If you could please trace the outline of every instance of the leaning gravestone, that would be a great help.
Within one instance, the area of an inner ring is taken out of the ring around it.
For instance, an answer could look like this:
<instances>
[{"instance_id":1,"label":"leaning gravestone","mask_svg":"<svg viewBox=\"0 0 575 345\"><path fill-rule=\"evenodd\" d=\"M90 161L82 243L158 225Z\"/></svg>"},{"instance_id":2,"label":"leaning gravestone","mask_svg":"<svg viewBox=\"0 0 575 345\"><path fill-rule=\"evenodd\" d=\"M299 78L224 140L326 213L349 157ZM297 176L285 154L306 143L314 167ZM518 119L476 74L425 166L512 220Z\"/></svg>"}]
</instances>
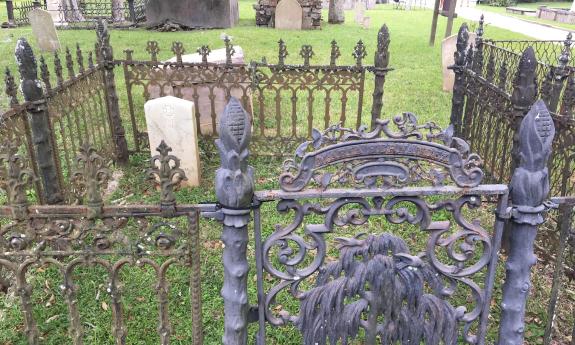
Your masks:
<instances>
[{"instance_id":1,"label":"leaning gravestone","mask_svg":"<svg viewBox=\"0 0 575 345\"><path fill-rule=\"evenodd\" d=\"M447 68L454 64L454 54L456 50L457 38L458 34L456 34L443 39L441 47L442 47L442 59L443 81L443 91L452 91L453 89L455 78L454 72ZM476 33L470 32L468 42L470 44L475 41Z\"/></svg>"},{"instance_id":2,"label":"leaning gravestone","mask_svg":"<svg viewBox=\"0 0 575 345\"><path fill-rule=\"evenodd\" d=\"M297 0L281 0L278 4L276 8L275 17L275 28L279 29L298 30L302 30L303 20L303 11L301 6Z\"/></svg>"},{"instance_id":3,"label":"leaning gravestone","mask_svg":"<svg viewBox=\"0 0 575 345\"><path fill-rule=\"evenodd\" d=\"M60 44L52 16L49 12L38 8L31 10L28 14L33 33L39 47L42 52L54 52L60 49Z\"/></svg>"},{"instance_id":4,"label":"leaning gravestone","mask_svg":"<svg viewBox=\"0 0 575 345\"><path fill-rule=\"evenodd\" d=\"M189 101L171 96L167 96L148 101L145 103L144 107L151 154L153 156L158 154L156 150L163 139L172 149L171 153L180 159L180 166L183 170L188 180L183 182L187 186L198 186L200 182L200 165L197 138L196 120L194 114L194 103Z\"/></svg>"},{"instance_id":5,"label":"leaning gravestone","mask_svg":"<svg viewBox=\"0 0 575 345\"><path fill-rule=\"evenodd\" d=\"M182 79L178 79L178 75L185 75L185 73L176 73L168 77L172 82L171 88L161 90L156 84L150 84L147 89L150 99L159 98L162 90L165 95L175 95L189 101L196 101L194 105L200 117L200 126L198 130L201 135L212 135L215 126L216 131L219 127L219 117L227 104L228 100L227 90L230 91L229 95L240 100L248 99L243 106L250 114L252 110L252 96L249 83L229 83L225 81L226 78L210 80L196 81L192 83ZM226 55L225 48L212 50L207 58L209 63L214 64L226 64ZM233 46L232 64L244 64L244 59L243 49L239 46ZM202 55L197 54L182 55L182 63L202 64ZM176 63L177 57L165 61L165 63ZM214 111L215 119L215 124L213 124L212 113ZM168 74L172 68L167 64Z\"/></svg>"},{"instance_id":6,"label":"leaning gravestone","mask_svg":"<svg viewBox=\"0 0 575 345\"><path fill-rule=\"evenodd\" d=\"M360 25L363 25L365 16L366 6L364 2L362 1L357 1L354 8L355 10L355 22Z\"/></svg>"}]
</instances>

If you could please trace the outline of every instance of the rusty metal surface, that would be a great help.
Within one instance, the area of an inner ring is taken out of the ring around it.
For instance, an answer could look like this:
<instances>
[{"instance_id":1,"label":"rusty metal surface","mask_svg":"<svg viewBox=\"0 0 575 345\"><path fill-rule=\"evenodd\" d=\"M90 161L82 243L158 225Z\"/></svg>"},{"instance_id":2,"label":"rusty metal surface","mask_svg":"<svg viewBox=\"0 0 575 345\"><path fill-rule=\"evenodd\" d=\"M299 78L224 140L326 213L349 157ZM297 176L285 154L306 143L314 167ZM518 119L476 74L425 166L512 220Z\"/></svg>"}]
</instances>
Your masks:
<instances>
[{"instance_id":1,"label":"rusty metal surface","mask_svg":"<svg viewBox=\"0 0 575 345\"><path fill-rule=\"evenodd\" d=\"M170 338L174 336L170 308L168 268L176 266L189 268L190 296L193 345L202 344L201 290L198 216L199 212L216 211L216 205L170 205L170 212L166 212L165 201L158 205L104 206L100 190L109 176L103 159L89 145L84 145L77 159L78 164L71 183L75 187L80 205L56 205L48 206L28 204L27 191L34 174L13 148L2 147L0 179L0 185L8 196L8 205L0 207L0 213L5 220L0 230L0 267L15 277L14 281L24 320L24 332L29 344L39 344L46 335L39 332L38 323L45 322L34 313L33 297L34 287L27 277L32 274L35 267L55 267L58 271L62 282L60 286L67 309L71 342L75 344L83 344L85 325L82 318L86 311L81 309L78 303L79 283L74 271L82 267L102 267L106 273L108 301L112 314L111 332L117 344L125 344L128 330L126 326L127 306L122 296L131 293L122 288L121 270L125 267L149 267L153 273L158 309L158 334L161 344L170 344ZM165 149L152 163L172 160ZM161 183L162 196L170 196L170 185ZM170 176L181 173L176 169L159 165Z\"/></svg>"},{"instance_id":2,"label":"rusty metal surface","mask_svg":"<svg viewBox=\"0 0 575 345\"><path fill-rule=\"evenodd\" d=\"M332 125L324 132L312 131L313 140L300 144L293 159L286 161L279 183L281 190L255 192L257 203L277 201L277 211L293 219L289 224L275 224L275 230L259 242L256 238L256 261L273 279L258 285L259 309L263 308L267 322L274 326L295 325L301 332L305 344L349 343L353 338L366 344L421 343L455 343L484 344L503 221L495 216L490 219L496 224L492 233L479 220L467 219L465 209L479 207L491 197L499 200L496 213L502 215L506 209L507 189L506 185L482 185L481 159L471 152L464 141L453 136L453 128L443 130L433 123L419 124L414 114L405 113L390 120L377 120L377 125L370 133L364 125L357 130ZM423 253L415 254L403 237L383 231L377 234L364 234L376 219L392 224L413 224L426 233L427 240ZM433 213L445 210L459 226L454 226L448 221L433 221ZM471 297L472 302L466 305L452 304L455 291ZM261 236L262 213L258 211L255 218L256 236ZM265 324L260 323L259 344L266 344ZM288 308L286 297L298 301L299 308ZM475 244L464 249L455 243ZM332 233L340 235L333 245Z\"/></svg>"}]
</instances>

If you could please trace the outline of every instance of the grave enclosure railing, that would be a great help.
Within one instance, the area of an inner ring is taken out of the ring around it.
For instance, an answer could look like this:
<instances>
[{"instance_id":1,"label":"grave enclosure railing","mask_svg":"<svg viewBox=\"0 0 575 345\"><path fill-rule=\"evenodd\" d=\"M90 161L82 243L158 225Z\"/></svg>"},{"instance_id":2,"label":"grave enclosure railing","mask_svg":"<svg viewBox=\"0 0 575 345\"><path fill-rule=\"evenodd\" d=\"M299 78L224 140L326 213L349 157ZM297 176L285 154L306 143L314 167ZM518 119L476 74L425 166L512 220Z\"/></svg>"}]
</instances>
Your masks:
<instances>
[{"instance_id":1,"label":"grave enclosure railing","mask_svg":"<svg viewBox=\"0 0 575 345\"><path fill-rule=\"evenodd\" d=\"M234 62L235 49L229 39L225 39L225 60L220 63L209 62L211 49L205 45L198 49L200 60L195 62L185 62L185 48L181 42L173 42L171 49L175 56L174 61L158 61L160 48L157 42L148 42L146 49L151 59L144 61L134 60L132 51L125 51L125 59L115 59L107 27L103 21L99 24L95 53L89 52L86 59L79 47L73 52L67 48L63 57L56 53L53 59L53 68L49 68L44 58L40 57L40 76L38 78L37 63L28 44L22 43L20 73L24 85L42 85L42 88L32 88L24 103L19 103L18 88L10 71L6 70L6 92L9 96L11 108L2 115L4 130L2 140L17 139L25 156L30 160L39 177L36 193L40 202L54 204L74 197L64 182L69 174L74 154L84 141L90 142L106 158L123 165L131 153L149 151L144 112L144 102L161 96L174 95L194 102L201 145L212 145L217 135L219 116L231 96L240 99L253 118L254 132L254 155L284 155L294 149L300 141L311 137L314 126L321 128L335 122L356 129L364 120L369 109L372 125L381 114L383 103L383 90L388 67L389 34L385 25L379 31L376 50L374 54L375 66L363 65L368 52L362 41L358 42L353 51L354 65L344 66L336 64L341 53L336 41L331 42L330 65L312 65L314 50L309 44L302 47L300 53L304 63L300 65L289 65L284 62L288 54L285 42L279 41L278 63L256 62ZM365 96L368 73L373 75L373 94ZM115 86L123 75L125 90ZM44 140L48 145L40 144L37 140Z\"/></svg>"},{"instance_id":2,"label":"grave enclosure railing","mask_svg":"<svg viewBox=\"0 0 575 345\"><path fill-rule=\"evenodd\" d=\"M455 133L469 142L472 151L479 153L484 160L486 173L493 182L508 183L514 170L522 160L519 150L519 124L537 98L543 99L552 115L557 130L549 164L551 194L564 197L575 194L575 155L575 68L572 63L573 41L570 33L564 41L498 41L484 38L483 25L481 20L475 42L468 42L468 30L465 24L460 29L453 68L456 78L453 95L451 121L455 128ZM567 267L573 267L575 247L571 246L573 234L568 235L572 218L571 213L563 207L549 215L556 225L549 223L540 231L536 245L540 258L549 263L565 260ZM554 286L559 286L561 281L575 279L573 268L567 268L554 275ZM544 337L544 344L551 344L555 314L550 312L546 319L547 327ZM571 328L575 325L561 326Z\"/></svg>"},{"instance_id":3,"label":"grave enclosure railing","mask_svg":"<svg viewBox=\"0 0 575 345\"><path fill-rule=\"evenodd\" d=\"M61 1L57 8L49 8L47 0L36 1L36 0L14 2L13 0L6 0L8 22L4 25L9 26L7 27L29 25L28 13L35 8L41 8L50 12L55 19L58 28L63 29L84 29L95 28L97 24L97 20L104 19L116 28L129 27L145 21L145 8L147 0L123 0L119 1L109 0L77 0L72 1L66 0Z\"/></svg>"},{"instance_id":4,"label":"grave enclosure railing","mask_svg":"<svg viewBox=\"0 0 575 345\"><path fill-rule=\"evenodd\" d=\"M0 184L7 197L7 204L0 207L0 214L5 222L0 229L0 267L13 275L23 321L21 340L35 345L52 336L58 327L49 327L38 310L43 307L34 291L57 283L59 291L53 301L63 300L67 322L58 325L68 329L67 342L83 344L96 328L88 320L95 314L109 314L109 337L116 344L130 343L145 331L149 340L168 345L175 339L196 345L203 344L203 324L212 326L218 317L202 318L202 292L199 215L222 222L223 306L223 345L270 344L269 332L293 325L301 334L303 344L325 344L329 341L347 343L355 339L369 345L382 343L485 344L500 243L505 221L520 235L513 237L506 282L503 287L502 316L499 325L499 343L522 343L522 328L529 281L530 244L523 234L534 234L542 219L542 203L547 195L548 176L545 172L554 132L552 117L540 101L521 123L523 160L514 174L511 195L518 204L508 209L508 186L482 184L481 158L470 151L464 141L453 136L452 128L443 130L433 123L420 124L412 112L387 120L377 119L372 132L331 125L323 133L314 128L313 140L301 143L293 158L284 164L277 190L255 190L254 171L248 164L252 128L250 116L233 97L223 111L217 141L221 162L215 180L216 203L195 205L177 204L174 190L185 177L178 158L170 154L170 148L162 141L147 173L160 187L160 203L144 205L104 205L102 191L110 175L105 159L86 143L80 149L70 183L78 191L79 205L40 205L28 203L27 190L35 175L18 153L18 148L7 144L0 146ZM139 299L158 305L144 309L146 319L153 310L158 314L156 332L128 327L136 309L130 308ZM83 288L98 269L106 292L91 303L92 296ZM152 277L133 288L129 283L132 273L148 267ZM154 286L153 295L134 299L125 298L143 290L147 284ZM490 208L497 207L490 217L479 217L473 210ZM257 287L256 304L250 304L249 285ZM256 280L249 279L250 259L255 261ZM248 339L249 324L256 326L255 339ZM48 273L50 282L33 279ZM264 208L265 203L274 203L278 209ZM254 239L247 229L253 220ZM249 247L255 249L255 259L247 253ZM420 234L416 242L412 232Z\"/></svg>"}]
</instances>

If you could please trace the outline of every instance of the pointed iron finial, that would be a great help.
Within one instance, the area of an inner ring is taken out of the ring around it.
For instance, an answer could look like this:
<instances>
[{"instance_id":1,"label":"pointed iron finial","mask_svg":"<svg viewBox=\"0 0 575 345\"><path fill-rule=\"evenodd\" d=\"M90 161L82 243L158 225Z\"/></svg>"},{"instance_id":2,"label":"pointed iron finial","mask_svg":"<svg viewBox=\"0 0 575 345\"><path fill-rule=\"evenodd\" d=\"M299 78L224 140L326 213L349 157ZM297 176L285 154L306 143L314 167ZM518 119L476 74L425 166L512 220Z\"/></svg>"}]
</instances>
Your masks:
<instances>
[{"instance_id":1,"label":"pointed iron finial","mask_svg":"<svg viewBox=\"0 0 575 345\"><path fill-rule=\"evenodd\" d=\"M18 146L13 142L5 142L0 148L0 186L6 193L8 205L12 207L13 216L17 219L25 219L28 202L27 197L26 188L30 186L35 179L33 171L27 168L26 163L18 154Z\"/></svg>"},{"instance_id":2,"label":"pointed iron finial","mask_svg":"<svg viewBox=\"0 0 575 345\"><path fill-rule=\"evenodd\" d=\"M309 67L310 65L310 60L315 54L313 51L313 47L310 45L302 45L300 52L300 56L303 58L304 62L304 66Z\"/></svg>"},{"instance_id":3,"label":"pointed iron finial","mask_svg":"<svg viewBox=\"0 0 575 345\"><path fill-rule=\"evenodd\" d=\"M157 56L160 50L159 47L158 43L155 41L148 41L147 44L146 50L150 55L150 57L153 62L157 62L158 60Z\"/></svg>"},{"instance_id":4,"label":"pointed iron finial","mask_svg":"<svg viewBox=\"0 0 575 345\"><path fill-rule=\"evenodd\" d=\"M221 117L219 130L220 138L216 140L216 144L219 150L221 161L221 165L216 174L216 194L219 201L222 205L233 208L245 207L251 204L251 197L253 194L253 173L251 167L247 166L248 148L251 136L251 127L249 115L243 108L238 99L232 97L226 107Z\"/></svg>"},{"instance_id":5,"label":"pointed iron finial","mask_svg":"<svg viewBox=\"0 0 575 345\"><path fill-rule=\"evenodd\" d=\"M175 213L176 198L174 192L174 187L177 187L182 181L187 180L184 172L180 167L180 158L170 154L172 148L167 145L163 139L160 144L156 149L159 153L159 155L153 156L150 161L151 166L148 170L148 175L150 179L155 181L159 180L161 191L161 205L162 215L165 217L172 217Z\"/></svg>"},{"instance_id":6,"label":"pointed iron finial","mask_svg":"<svg viewBox=\"0 0 575 345\"><path fill-rule=\"evenodd\" d=\"M567 66L570 60L571 53L572 39L572 34L573 33L569 32L564 42L564 46L561 54L558 60L559 60L559 67L563 67Z\"/></svg>"},{"instance_id":7,"label":"pointed iron finial","mask_svg":"<svg viewBox=\"0 0 575 345\"><path fill-rule=\"evenodd\" d=\"M68 47L66 47L65 54L66 52L65 58L66 56L66 65L68 73L69 78L72 79L75 77L74 67L73 60L71 53Z\"/></svg>"},{"instance_id":8,"label":"pointed iron finial","mask_svg":"<svg viewBox=\"0 0 575 345\"><path fill-rule=\"evenodd\" d=\"M13 76L11 73L10 69L6 66L5 73L5 93L8 97L10 102L10 106L12 107L19 104L18 97L17 98L18 89Z\"/></svg>"},{"instance_id":9,"label":"pointed iron finial","mask_svg":"<svg viewBox=\"0 0 575 345\"><path fill-rule=\"evenodd\" d=\"M354 49L352 56L355 58L356 62L356 66L361 67L363 59L367 56L367 54L365 46L362 40L359 40Z\"/></svg>"},{"instance_id":10,"label":"pointed iron finial","mask_svg":"<svg viewBox=\"0 0 575 345\"><path fill-rule=\"evenodd\" d=\"M40 74L43 82L47 90L49 91L51 90L51 86L50 75L48 67L43 56L40 56Z\"/></svg>"},{"instance_id":11,"label":"pointed iron finial","mask_svg":"<svg viewBox=\"0 0 575 345\"><path fill-rule=\"evenodd\" d=\"M285 43L281 38L278 42L278 66L284 66L285 64L285 60L288 55L287 47Z\"/></svg>"},{"instance_id":12,"label":"pointed iron finial","mask_svg":"<svg viewBox=\"0 0 575 345\"><path fill-rule=\"evenodd\" d=\"M80 151L76 159L76 171L73 172L72 179L78 191L77 196L81 199L86 198L86 205L89 207L88 216L89 219L100 217L103 204L101 193L101 187L106 185L111 176L111 172L107 167L104 160L88 142L84 142L80 147Z\"/></svg>"},{"instance_id":13,"label":"pointed iron finial","mask_svg":"<svg viewBox=\"0 0 575 345\"><path fill-rule=\"evenodd\" d=\"M64 81L63 76L63 70L60 58L57 52L54 52L54 69L56 74L58 87L59 86L62 86Z\"/></svg>"},{"instance_id":14,"label":"pointed iron finial","mask_svg":"<svg viewBox=\"0 0 575 345\"><path fill-rule=\"evenodd\" d=\"M197 49L197 53L201 55L202 59L202 63L207 64L208 62L208 57L211 52L211 50L208 45L203 45Z\"/></svg>"},{"instance_id":15,"label":"pointed iron finial","mask_svg":"<svg viewBox=\"0 0 575 345\"><path fill-rule=\"evenodd\" d=\"M519 63L518 70L513 83L514 87L512 95L512 104L518 109L522 109L527 110L535 100L537 95L537 89L536 74L537 62L534 50L532 47L528 47L523 53Z\"/></svg>"},{"instance_id":16,"label":"pointed iron finial","mask_svg":"<svg viewBox=\"0 0 575 345\"><path fill-rule=\"evenodd\" d=\"M507 62L503 61L501 64L500 69L498 75L498 87L502 90L506 90L506 88L508 76Z\"/></svg>"},{"instance_id":17,"label":"pointed iron finial","mask_svg":"<svg viewBox=\"0 0 575 345\"><path fill-rule=\"evenodd\" d=\"M477 28L476 33L479 38L482 38L484 33L484 14L481 14L478 27Z\"/></svg>"},{"instance_id":18,"label":"pointed iron finial","mask_svg":"<svg viewBox=\"0 0 575 345\"><path fill-rule=\"evenodd\" d=\"M78 65L79 71L79 73L83 73L85 71L84 64L84 60L82 51L80 48L80 46L78 42L76 45L76 60Z\"/></svg>"},{"instance_id":19,"label":"pointed iron finial","mask_svg":"<svg viewBox=\"0 0 575 345\"><path fill-rule=\"evenodd\" d=\"M21 80L20 87L26 101L30 100L35 101L43 97L43 92L41 84L38 80L37 62L32 49L26 39L22 38L18 40L16 47L15 53Z\"/></svg>"},{"instance_id":20,"label":"pointed iron finial","mask_svg":"<svg viewBox=\"0 0 575 345\"><path fill-rule=\"evenodd\" d=\"M341 55L340 49L335 40L332 40L331 44L330 61L330 66L332 66L332 67L337 65L337 60Z\"/></svg>"},{"instance_id":21,"label":"pointed iron finial","mask_svg":"<svg viewBox=\"0 0 575 345\"><path fill-rule=\"evenodd\" d=\"M390 35L389 30L386 24L383 24L378 33L377 48L374 59L374 65L378 68L387 68L389 64L389 55Z\"/></svg>"}]
</instances>

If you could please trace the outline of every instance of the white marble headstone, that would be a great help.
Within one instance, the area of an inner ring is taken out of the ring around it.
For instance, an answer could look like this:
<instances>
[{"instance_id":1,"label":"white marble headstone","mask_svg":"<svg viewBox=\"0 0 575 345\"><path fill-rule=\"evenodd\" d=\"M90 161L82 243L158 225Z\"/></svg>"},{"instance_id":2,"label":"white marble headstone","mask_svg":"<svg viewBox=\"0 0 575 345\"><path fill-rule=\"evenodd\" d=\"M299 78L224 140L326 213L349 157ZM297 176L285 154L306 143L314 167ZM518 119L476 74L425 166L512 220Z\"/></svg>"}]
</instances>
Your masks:
<instances>
[{"instance_id":1,"label":"white marble headstone","mask_svg":"<svg viewBox=\"0 0 575 345\"><path fill-rule=\"evenodd\" d=\"M54 52L60 49L60 44L52 16L49 12L42 9L37 8L30 11L28 14L33 33L39 47L42 52Z\"/></svg>"},{"instance_id":2,"label":"white marble headstone","mask_svg":"<svg viewBox=\"0 0 575 345\"><path fill-rule=\"evenodd\" d=\"M167 96L151 100L145 103L144 107L151 154L153 156L159 154L156 150L163 139L172 149L171 153L180 159L181 166L188 180L183 182L184 185L191 186L198 186L200 183L200 167L196 121L194 114L194 103L189 101L171 96Z\"/></svg>"}]
</instances>

